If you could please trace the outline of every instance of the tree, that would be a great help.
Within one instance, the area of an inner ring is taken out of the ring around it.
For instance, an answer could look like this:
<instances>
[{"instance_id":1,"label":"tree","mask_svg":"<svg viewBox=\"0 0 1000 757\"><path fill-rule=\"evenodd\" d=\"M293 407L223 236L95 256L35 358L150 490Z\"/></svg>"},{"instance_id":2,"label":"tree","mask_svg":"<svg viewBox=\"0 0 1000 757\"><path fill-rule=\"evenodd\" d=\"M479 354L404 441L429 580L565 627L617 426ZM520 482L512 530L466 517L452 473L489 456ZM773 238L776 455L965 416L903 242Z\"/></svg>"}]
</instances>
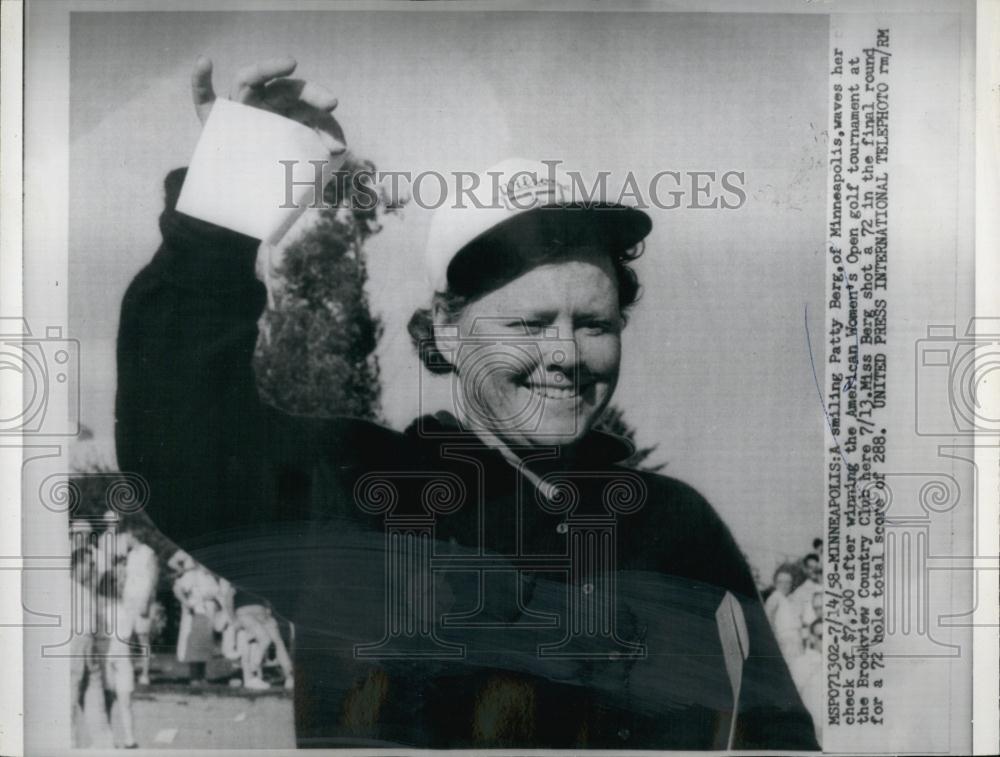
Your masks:
<instances>
[{"instance_id":1,"label":"tree","mask_svg":"<svg viewBox=\"0 0 1000 757\"><path fill-rule=\"evenodd\" d=\"M624 411L616 405L609 405L599 421L595 424L595 428L625 439L635 444L635 430L624 419ZM646 447L636 447L635 453L622 462L624 466L649 472L658 472L666 467L666 462L654 465L643 465L644 461L656 450L658 445Z\"/></svg>"},{"instance_id":2,"label":"tree","mask_svg":"<svg viewBox=\"0 0 1000 757\"><path fill-rule=\"evenodd\" d=\"M285 251L284 259L276 271L280 283L272 293L273 301L265 316L255 357L255 369L262 399L292 414L328 417L343 415L378 421L380 412L380 375L375 349L382 331L380 320L371 313L365 287L368 278L364 249L366 241L380 230L383 217L400 209L363 178L374 174L375 168L370 162L349 157L342 169L327 186L317 222Z\"/></svg>"}]
</instances>

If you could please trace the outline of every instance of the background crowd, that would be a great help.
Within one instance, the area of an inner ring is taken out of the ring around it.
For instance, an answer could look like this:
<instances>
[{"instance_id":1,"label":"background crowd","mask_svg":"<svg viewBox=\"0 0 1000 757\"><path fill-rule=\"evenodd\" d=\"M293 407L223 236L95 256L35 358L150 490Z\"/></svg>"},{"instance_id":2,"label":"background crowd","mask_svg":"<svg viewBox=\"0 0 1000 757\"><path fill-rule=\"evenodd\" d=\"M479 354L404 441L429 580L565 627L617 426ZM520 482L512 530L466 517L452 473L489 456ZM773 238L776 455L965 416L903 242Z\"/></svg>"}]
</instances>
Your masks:
<instances>
[{"instance_id":1,"label":"background crowd","mask_svg":"<svg viewBox=\"0 0 1000 757\"><path fill-rule=\"evenodd\" d=\"M288 647L294 637L294 628L279 623L267 604L216 576L173 545L142 519L132 520L110 512L105 519L71 522L72 605L76 621L71 643L74 747L109 746L137 748L132 700L137 687L181 685L198 687L227 686L253 692L266 691L279 684L290 691L294 684Z\"/></svg>"},{"instance_id":2,"label":"background crowd","mask_svg":"<svg viewBox=\"0 0 1000 757\"><path fill-rule=\"evenodd\" d=\"M819 737L822 718L822 646L824 614L822 539L817 538L812 541L812 551L797 560L782 563L774 572L772 585L762 591L767 616L803 701L812 716Z\"/></svg>"}]
</instances>

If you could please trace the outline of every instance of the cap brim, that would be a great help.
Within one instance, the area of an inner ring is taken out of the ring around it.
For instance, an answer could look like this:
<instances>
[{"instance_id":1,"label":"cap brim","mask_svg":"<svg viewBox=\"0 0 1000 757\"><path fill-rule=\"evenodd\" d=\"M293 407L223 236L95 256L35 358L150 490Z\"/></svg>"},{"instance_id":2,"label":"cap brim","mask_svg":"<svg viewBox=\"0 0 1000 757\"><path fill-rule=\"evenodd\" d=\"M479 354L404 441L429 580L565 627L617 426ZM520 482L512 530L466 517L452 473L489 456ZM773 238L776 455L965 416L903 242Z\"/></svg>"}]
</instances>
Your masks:
<instances>
[{"instance_id":1,"label":"cap brim","mask_svg":"<svg viewBox=\"0 0 1000 757\"><path fill-rule=\"evenodd\" d=\"M542 244L559 241L565 244L592 244L613 251L625 251L638 245L652 230L652 221L649 215L639 209L614 203L568 203L539 206L513 215L481 233L462 247L454 256L448 266L448 282L455 285L457 279L468 283L487 261L471 259L470 254L487 246L499 249L518 246L530 239Z\"/></svg>"}]
</instances>

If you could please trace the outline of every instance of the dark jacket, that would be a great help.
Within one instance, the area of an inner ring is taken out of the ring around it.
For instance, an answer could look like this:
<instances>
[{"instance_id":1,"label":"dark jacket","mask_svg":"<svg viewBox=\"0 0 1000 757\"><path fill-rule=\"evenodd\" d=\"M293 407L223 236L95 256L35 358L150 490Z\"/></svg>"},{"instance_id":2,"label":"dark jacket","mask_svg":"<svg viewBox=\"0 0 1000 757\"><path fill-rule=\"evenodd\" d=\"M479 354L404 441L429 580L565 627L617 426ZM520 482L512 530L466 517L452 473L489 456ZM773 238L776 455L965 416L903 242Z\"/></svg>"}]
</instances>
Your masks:
<instances>
[{"instance_id":1,"label":"dark jacket","mask_svg":"<svg viewBox=\"0 0 1000 757\"><path fill-rule=\"evenodd\" d=\"M558 458L541 469L556 492L547 498L501 455L461 432L450 417L424 417L402 433L356 419L321 420L289 416L258 401L251 361L266 292L253 273L257 241L185 216L172 209L184 173L174 171L167 180L167 207L160 220L164 244L131 285L123 301L118 346L117 447L121 469L144 475L150 484L149 513L160 529L209 568L269 600L277 612L294 622L296 732L300 746L512 747L670 749L725 748L734 701L715 614L727 592L740 602L750 644L740 693L735 746L742 749L816 749L813 730L766 621L750 572L729 532L703 497L677 480L621 467L631 449L617 438L591 432L571 462Z\"/></svg>"}]
</instances>

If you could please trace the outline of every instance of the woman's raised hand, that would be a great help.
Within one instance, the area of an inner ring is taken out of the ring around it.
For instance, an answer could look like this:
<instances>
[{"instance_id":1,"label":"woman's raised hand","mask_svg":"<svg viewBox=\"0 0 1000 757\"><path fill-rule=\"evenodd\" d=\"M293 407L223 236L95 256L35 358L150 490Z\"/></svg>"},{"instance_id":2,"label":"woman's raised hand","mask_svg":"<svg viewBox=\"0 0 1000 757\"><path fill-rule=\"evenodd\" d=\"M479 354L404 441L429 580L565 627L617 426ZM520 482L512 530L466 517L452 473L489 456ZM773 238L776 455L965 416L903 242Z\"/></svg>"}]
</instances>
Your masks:
<instances>
[{"instance_id":1,"label":"woman's raised hand","mask_svg":"<svg viewBox=\"0 0 1000 757\"><path fill-rule=\"evenodd\" d=\"M235 77L228 96L230 100L278 114L315 129L333 155L346 150L346 141L341 127L332 114L338 103L337 98L322 86L299 79L288 78L298 65L294 58L286 56L258 62L241 69ZM197 114L203 125L207 119L216 98L212 82L212 61L204 56L199 56L192 72L192 95Z\"/></svg>"}]
</instances>

